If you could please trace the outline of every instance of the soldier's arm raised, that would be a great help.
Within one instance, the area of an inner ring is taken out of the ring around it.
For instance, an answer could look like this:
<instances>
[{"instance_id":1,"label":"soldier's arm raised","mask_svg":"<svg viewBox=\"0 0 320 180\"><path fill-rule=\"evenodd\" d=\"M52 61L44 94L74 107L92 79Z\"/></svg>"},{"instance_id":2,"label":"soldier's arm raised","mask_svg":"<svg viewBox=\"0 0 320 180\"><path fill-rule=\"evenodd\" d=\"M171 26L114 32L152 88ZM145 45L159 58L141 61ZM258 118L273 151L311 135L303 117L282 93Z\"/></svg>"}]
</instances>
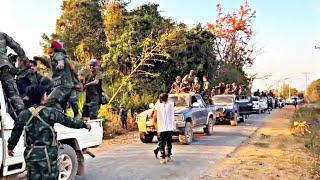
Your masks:
<instances>
[{"instance_id":1,"label":"soldier's arm raised","mask_svg":"<svg viewBox=\"0 0 320 180\"><path fill-rule=\"evenodd\" d=\"M29 114L25 111L22 111L19 116L17 121L15 121L13 130L12 130L10 138L8 140L8 150L13 150L17 144L23 131L24 127L26 123L25 119L28 119L30 114L28 115Z\"/></svg>"},{"instance_id":2,"label":"soldier's arm raised","mask_svg":"<svg viewBox=\"0 0 320 180\"><path fill-rule=\"evenodd\" d=\"M88 125L85 123L81 121L69 117L63 113L55 109L51 108L50 110L51 118L49 118L55 122L55 123L59 123L65 126L72 128L78 129L83 128L87 128L88 130Z\"/></svg>"},{"instance_id":3,"label":"soldier's arm raised","mask_svg":"<svg viewBox=\"0 0 320 180\"><path fill-rule=\"evenodd\" d=\"M50 64L49 60L46 59L46 58L38 56L34 56L33 59L37 61L39 61L45 66L48 68L50 68L51 65Z\"/></svg>"},{"instance_id":4,"label":"soldier's arm raised","mask_svg":"<svg viewBox=\"0 0 320 180\"><path fill-rule=\"evenodd\" d=\"M11 49L15 51L20 58L26 58L25 52L17 42L13 40L14 39L6 34L4 34L4 35L6 39L6 43Z\"/></svg>"}]
</instances>

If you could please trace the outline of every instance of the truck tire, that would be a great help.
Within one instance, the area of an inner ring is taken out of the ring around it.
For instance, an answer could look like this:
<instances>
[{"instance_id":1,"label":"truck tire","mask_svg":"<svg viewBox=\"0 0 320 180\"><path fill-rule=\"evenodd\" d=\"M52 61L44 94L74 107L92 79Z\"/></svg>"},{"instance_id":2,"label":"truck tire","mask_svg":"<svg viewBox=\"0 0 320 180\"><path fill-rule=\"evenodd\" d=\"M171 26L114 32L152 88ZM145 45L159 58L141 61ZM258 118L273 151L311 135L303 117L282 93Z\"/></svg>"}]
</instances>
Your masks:
<instances>
[{"instance_id":1,"label":"truck tire","mask_svg":"<svg viewBox=\"0 0 320 180\"><path fill-rule=\"evenodd\" d=\"M74 180L76 176L78 168L78 163L77 156L75 150L70 146L65 144L61 144L63 145L59 146L58 153L58 162L59 176L59 180Z\"/></svg>"},{"instance_id":2,"label":"truck tire","mask_svg":"<svg viewBox=\"0 0 320 180\"><path fill-rule=\"evenodd\" d=\"M179 135L179 139L180 143L187 145L191 144L191 143L193 139L193 132L192 123L190 122L186 122L184 133L183 135Z\"/></svg>"},{"instance_id":3,"label":"truck tire","mask_svg":"<svg viewBox=\"0 0 320 180\"><path fill-rule=\"evenodd\" d=\"M209 121L205 128L204 127L204 131L205 135L209 136L213 134L213 131L214 121L212 117L211 118L210 116Z\"/></svg>"},{"instance_id":4,"label":"truck tire","mask_svg":"<svg viewBox=\"0 0 320 180\"><path fill-rule=\"evenodd\" d=\"M237 126L238 122L238 113L234 113L234 116L232 120L230 120L230 125L233 126Z\"/></svg>"},{"instance_id":5,"label":"truck tire","mask_svg":"<svg viewBox=\"0 0 320 180\"><path fill-rule=\"evenodd\" d=\"M151 143L153 139L154 135L154 134L144 132L140 132L139 136L140 134L140 140L144 143Z\"/></svg>"}]
</instances>

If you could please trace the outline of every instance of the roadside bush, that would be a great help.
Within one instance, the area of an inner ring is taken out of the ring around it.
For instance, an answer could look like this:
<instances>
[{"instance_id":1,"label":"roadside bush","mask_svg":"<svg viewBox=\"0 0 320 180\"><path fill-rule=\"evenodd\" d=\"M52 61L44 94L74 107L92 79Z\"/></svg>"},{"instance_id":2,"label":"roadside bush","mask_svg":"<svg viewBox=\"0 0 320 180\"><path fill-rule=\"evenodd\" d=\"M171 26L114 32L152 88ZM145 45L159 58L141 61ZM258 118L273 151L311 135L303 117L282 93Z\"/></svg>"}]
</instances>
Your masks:
<instances>
[{"instance_id":1,"label":"roadside bush","mask_svg":"<svg viewBox=\"0 0 320 180\"><path fill-rule=\"evenodd\" d=\"M320 106L310 106L308 107L302 107L297 110L294 115L292 123L292 134L298 136L303 137L304 139L306 149L307 148L313 153L314 159L314 172L319 178L320 176Z\"/></svg>"},{"instance_id":2,"label":"roadside bush","mask_svg":"<svg viewBox=\"0 0 320 180\"><path fill-rule=\"evenodd\" d=\"M131 116L131 111L128 111L128 117L127 121L128 125L128 130L123 129L121 126L121 122L119 113L116 111L114 111L106 106L107 105L103 105L100 110L99 114L99 118L105 119L104 124L103 122L104 135L104 139L113 138L114 136L123 134L127 132L128 131L132 131L137 129L137 124L136 126L135 120L133 116Z\"/></svg>"}]
</instances>

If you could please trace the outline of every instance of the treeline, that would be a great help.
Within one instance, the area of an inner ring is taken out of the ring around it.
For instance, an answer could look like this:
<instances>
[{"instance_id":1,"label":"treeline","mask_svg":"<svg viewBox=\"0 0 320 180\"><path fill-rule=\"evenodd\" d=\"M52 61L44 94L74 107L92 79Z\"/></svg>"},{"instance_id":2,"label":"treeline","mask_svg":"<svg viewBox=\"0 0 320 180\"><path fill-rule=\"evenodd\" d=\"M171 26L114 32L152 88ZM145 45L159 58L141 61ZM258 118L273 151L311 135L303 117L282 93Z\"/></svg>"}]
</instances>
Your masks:
<instances>
[{"instance_id":1,"label":"treeline","mask_svg":"<svg viewBox=\"0 0 320 180\"><path fill-rule=\"evenodd\" d=\"M135 112L146 108L147 104L153 101L159 93L169 91L176 76L183 76L193 69L198 77L207 76L212 88L220 82L227 84L235 82L249 88L250 80L242 68L252 63L251 55L253 49L247 49L248 43L242 46L236 39L241 38L241 34L236 34L228 39L217 34L212 25L208 27L200 24L190 28L182 22L176 22L169 18L161 16L158 4L146 4L129 11L126 2L113 0L106 1L100 0L71 0L62 2L62 16L56 22L56 32L49 36L43 35L44 42L53 39L58 39L62 41L71 61L77 62L79 67L84 67L91 58L101 59L101 69L104 75L104 88L107 95L112 98L111 106L117 107L121 104ZM225 51L221 51L223 46Z\"/></svg>"}]
</instances>

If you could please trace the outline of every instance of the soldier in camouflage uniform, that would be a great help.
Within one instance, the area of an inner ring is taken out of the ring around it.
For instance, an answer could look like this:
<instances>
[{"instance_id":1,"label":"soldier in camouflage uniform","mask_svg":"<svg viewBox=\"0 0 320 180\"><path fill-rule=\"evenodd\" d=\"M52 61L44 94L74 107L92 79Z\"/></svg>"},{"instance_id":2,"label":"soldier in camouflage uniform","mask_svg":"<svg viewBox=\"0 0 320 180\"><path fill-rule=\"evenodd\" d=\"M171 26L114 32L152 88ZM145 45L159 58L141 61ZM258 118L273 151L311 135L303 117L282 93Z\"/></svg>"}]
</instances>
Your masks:
<instances>
[{"instance_id":1,"label":"soldier in camouflage uniform","mask_svg":"<svg viewBox=\"0 0 320 180\"><path fill-rule=\"evenodd\" d=\"M199 94L201 95L203 99L206 104L212 104L211 95L211 93L209 89L209 83L207 82L204 83L204 88L202 92Z\"/></svg>"},{"instance_id":2,"label":"soldier in camouflage uniform","mask_svg":"<svg viewBox=\"0 0 320 180\"><path fill-rule=\"evenodd\" d=\"M86 95L86 99L84 104L82 117L90 117L90 119L97 119L98 116L98 112L100 108L101 102L101 96L102 90L101 86L102 80L102 73L98 70L96 68L98 64L96 60L91 60L89 63L90 68L90 72L85 79L84 87Z\"/></svg>"},{"instance_id":3,"label":"soldier in camouflage uniform","mask_svg":"<svg viewBox=\"0 0 320 180\"><path fill-rule=\"evenodd\" d=\"M7 54L7 46L14 50L21 59L27 59L27 58L24 51L17 42L14 41L11 37L6 34L2 32L0 32L0 79L2 83L6 97L8 98L15 111L17 114L24 109L24 105L22 100L20 96L15 82L11 73L10 74L10 69L14 66L9 62Z\"/></svg>"},{"instance_id":4,"label":"soldier in camouflage uniform","mask_svg":"<svg viewBox=\"0 0 320 180\"><path fill-rule=\"evenodd\" d=\"M45 88L47 94L50 94L52 90L53 86L53 83L50 78L47 77L43 75L38 72L37 62L36 61L32 59L31 61L30 59L30 69L35 73L37 80L38 84Z\"/></svg>"},{"instance_id":5,"label":"soldier in camouflage uniform","mask_svg":"<svg viewBox=\"0 0 320 180\"><path fill-rule=\"evenodd\" d=\"M51 107L54 107L58 109L63 110L66 108L67 102L69 100L74 84L71 70L70 65L67 60L67 56L65 50L64 50L62 45L57 41L52 41L51 46L48 50L48 53L51 59L50 63L48 60L40 57L34 57L35 60L38 60L42 62L47 68L51 68L52 72L52 79L54 88L48 97L47 105Z\"/></svg>"},{"instance_id":6,"label":"soldier in camouflage uniform","mask_svg":"<svg viewBox=\"0 0 320 180\"><path fill-rule=\"evenodd\" d=\"M27 96L27 92L30 87L38 85L37 77L36 76L34 72L34 71L31 70L30 67L29 61L21 59L17 59L15 66L19 69L19 71L16 76L16 79L17 87L21 97L22 98L25 105L25 108L28 108L32 106L31 100L30 97Z\"/></svg>"},{"instance_id":7,"label":"soldier in camouflage uniform","mask_svg":"<svg viewBox=\"0 0 320 180\"><path fill-rule=\"evenodd\" d=\"M15 155L13 151L19 140L24 129L25 131L25 144L26 148L24 154L28 175L27 174L29 180L57 180L59 176L57 158L58 160L58 145L55 132L53 128L55 122L71 128L85 128L90 131L91 127L90 125L69 117L54 108L42 106L46 103L47 97L45 91L45 89L40 86L35 86L28 96L33 98L37 105L21 112L17 121L16 121L10 137L8 141L8 154L11 156Z\"/></svg>"}]
</instances>

